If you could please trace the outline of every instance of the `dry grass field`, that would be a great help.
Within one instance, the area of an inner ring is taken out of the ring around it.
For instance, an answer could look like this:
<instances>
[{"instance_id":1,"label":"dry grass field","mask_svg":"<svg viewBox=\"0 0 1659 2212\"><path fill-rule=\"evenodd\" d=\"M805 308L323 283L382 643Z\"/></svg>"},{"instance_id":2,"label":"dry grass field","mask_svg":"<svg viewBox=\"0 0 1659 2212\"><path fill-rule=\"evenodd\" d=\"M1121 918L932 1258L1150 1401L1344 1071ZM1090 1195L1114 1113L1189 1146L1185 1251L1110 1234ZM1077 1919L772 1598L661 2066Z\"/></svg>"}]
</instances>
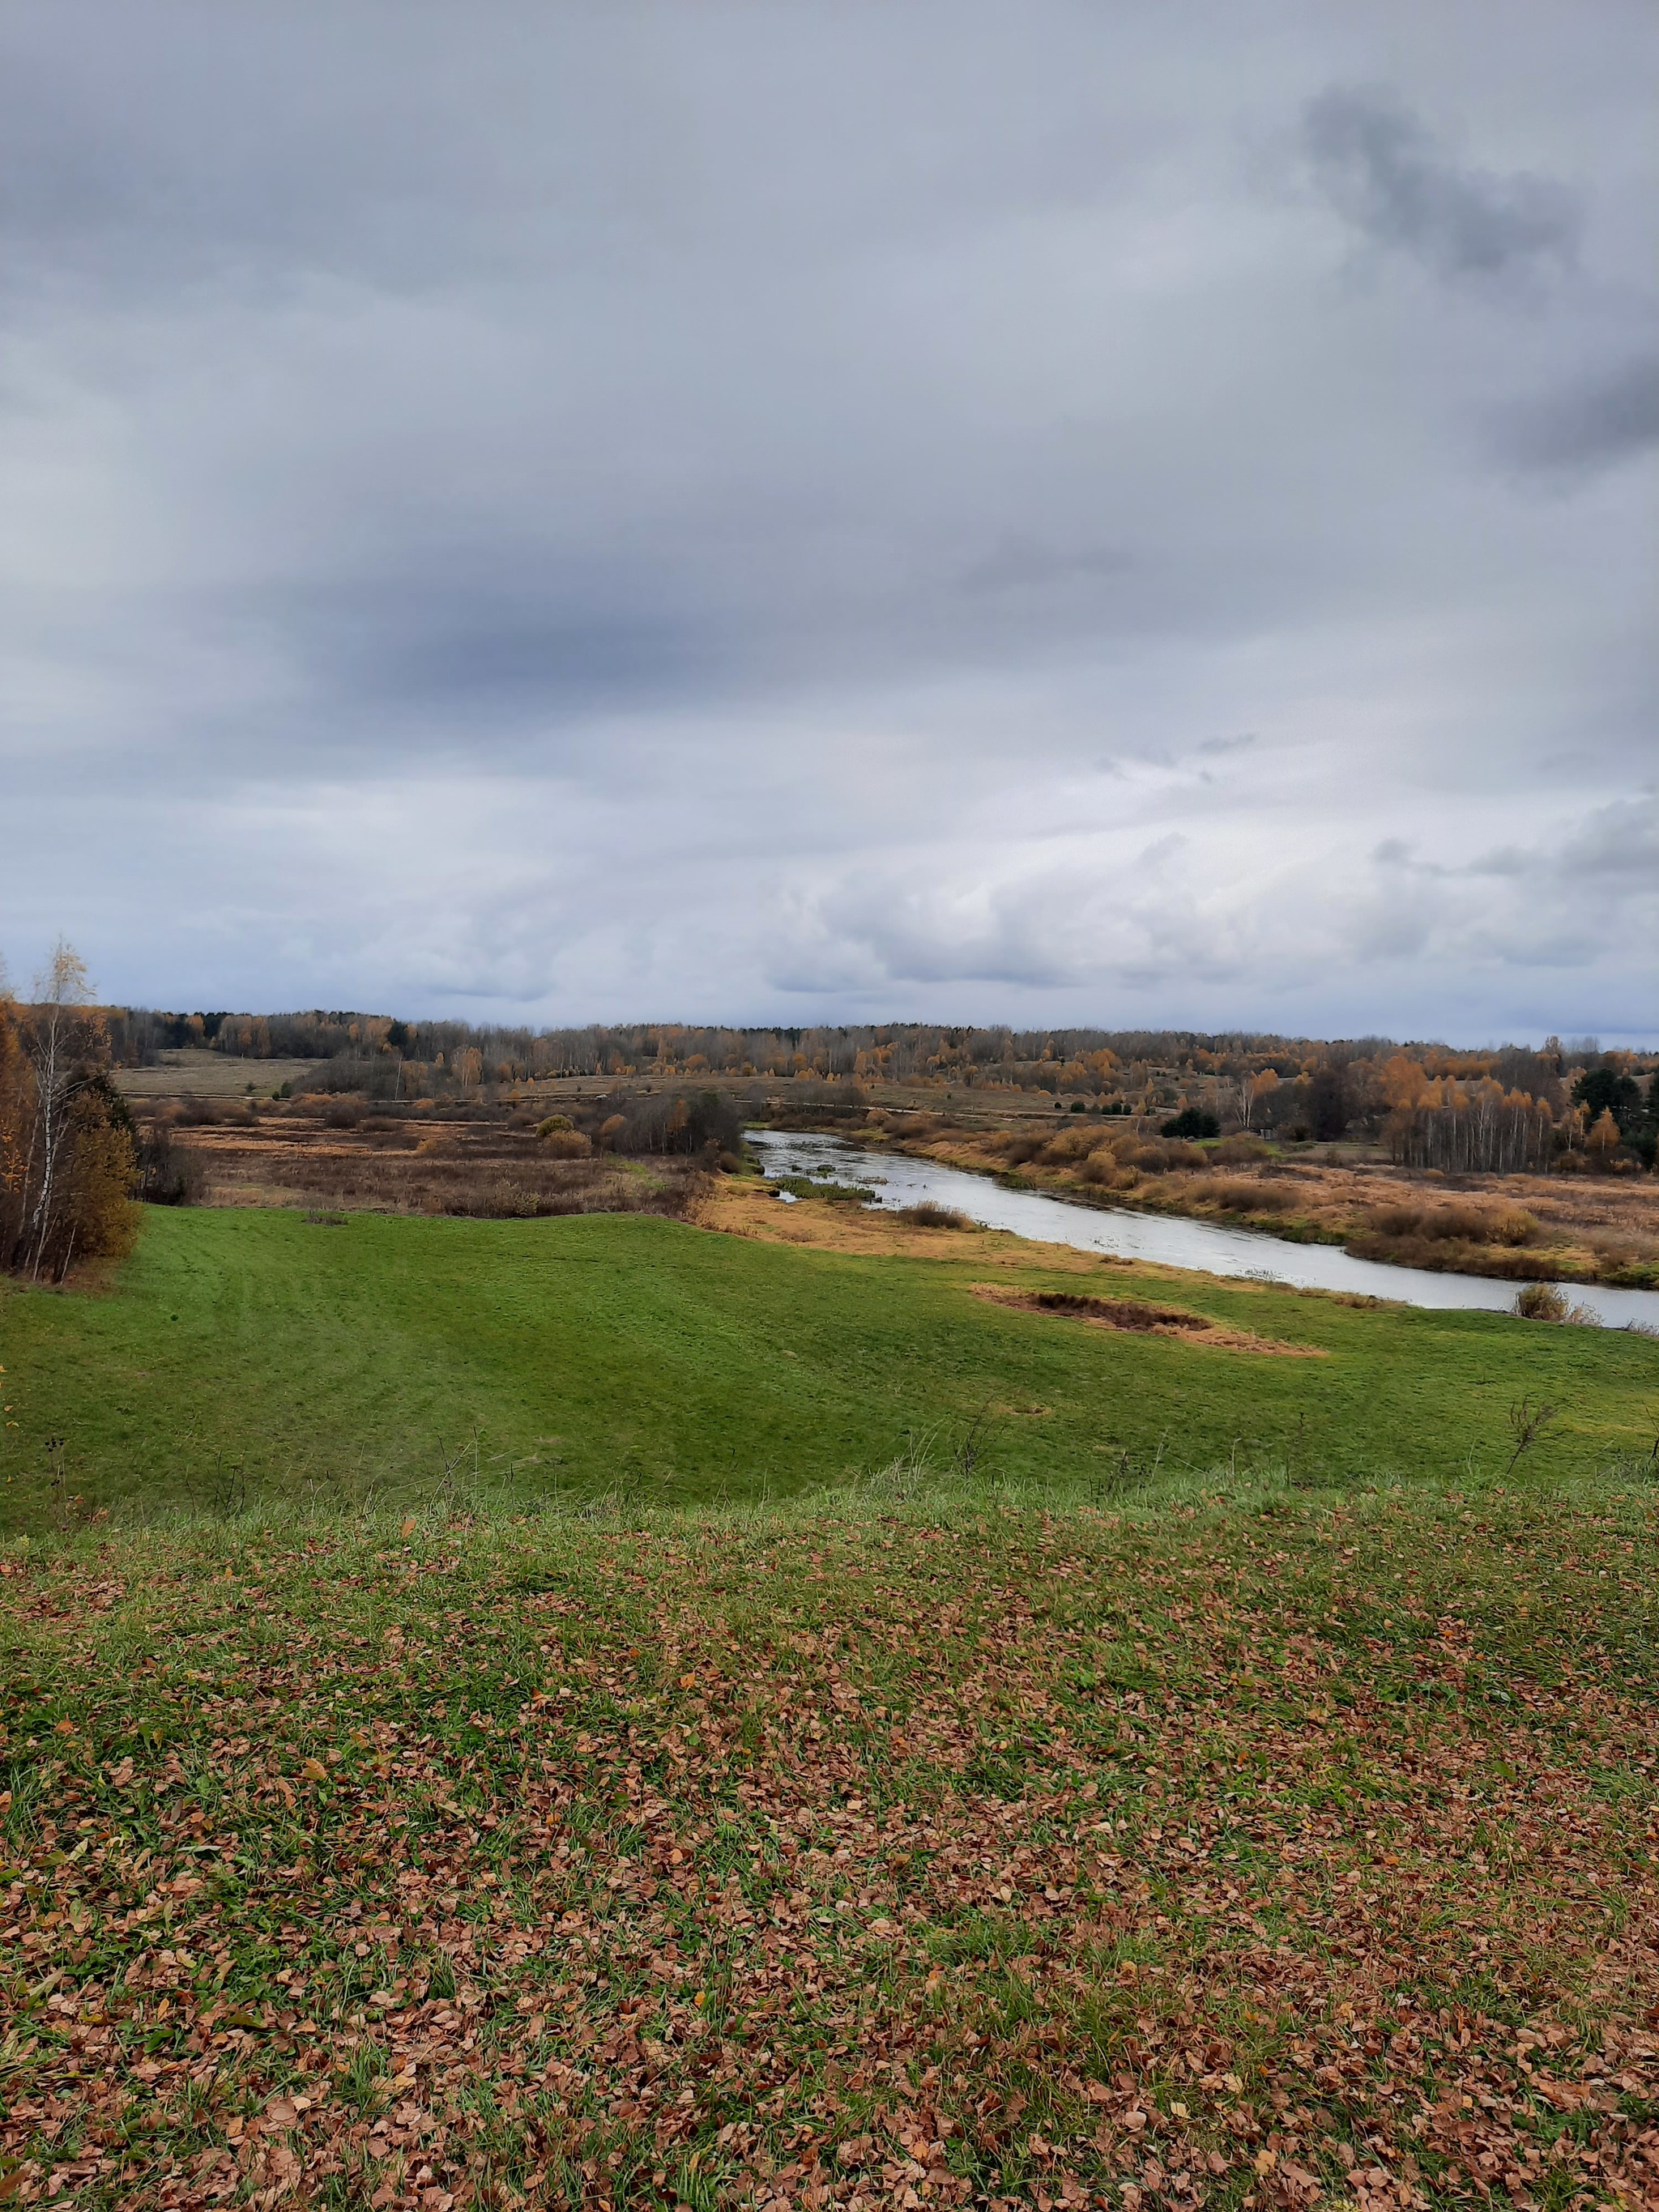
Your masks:
<instances>
[{"instance_id":1,"label":"dry grass field","mask_svg":"<svg viewBox=\"0 0 1659 2212\"><path fill-rule=\"evenodd\" d=\"M133 1102L181 1098L190 1096L206 1099L240 1098L250 1095L267 1099L284 1085L300 1082L321 1063L307 1059L246 1059L204 1048L186 1048L162 1053L156 1066L118 1069L115 1078L121 1091Z\"/></svg>"},{"instance_id":2,"label":"dry grass field","mask_svg":"<svg viewBox=\"0 0 1659 2212\"><path fill-rule=\"evenodd\" d=\"M139 1110L140 1127L149 1134L164 1129L174 1150L192 1156L201 1170L201 1201L216 1206L280 1206L513 1218L591 1212L684 1212L706 1181L689 1161L556 1157L536 1133L544 1109L508 1103L368 1105L358 1098L310 1093L291 1100L191 1097L160 1099Z\"/></svg>"}]
</instances>

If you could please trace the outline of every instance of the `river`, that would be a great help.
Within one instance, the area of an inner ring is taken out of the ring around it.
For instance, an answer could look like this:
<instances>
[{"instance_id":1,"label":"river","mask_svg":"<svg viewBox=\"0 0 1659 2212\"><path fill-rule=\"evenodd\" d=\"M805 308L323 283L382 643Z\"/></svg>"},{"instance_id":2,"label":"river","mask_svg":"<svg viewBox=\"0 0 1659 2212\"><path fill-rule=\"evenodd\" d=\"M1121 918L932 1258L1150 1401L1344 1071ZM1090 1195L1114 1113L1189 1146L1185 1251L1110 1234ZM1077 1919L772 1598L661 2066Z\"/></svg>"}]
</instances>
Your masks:
<instances>
[{"instance_id":1,"label":"river","mask_svg":"<svg viewBox=\"0 0 1659 2212\"><path fill-rule=\"evenodd\" d=\"M1262 1234L1183 1218L1083 1206L1041 1193L1008 1188L990 1178L927 1160L862 1150L836 1137L811 1133L750 1131L748 1138L770 1175L802 1176L871 1187L872 1206L890 1210L929 1200L956 1209L983 1225L1038 1241L1217 1274L1374 1296L1424 1308L1512 1311L1518 1285L1515 1281L1418 1269L1358 1259L1334 1245L1293 1243ZM1659 1329L1659 1291L1566 1284L1566 1294L1605 1328Z\"/></svg>"}]
</instances>

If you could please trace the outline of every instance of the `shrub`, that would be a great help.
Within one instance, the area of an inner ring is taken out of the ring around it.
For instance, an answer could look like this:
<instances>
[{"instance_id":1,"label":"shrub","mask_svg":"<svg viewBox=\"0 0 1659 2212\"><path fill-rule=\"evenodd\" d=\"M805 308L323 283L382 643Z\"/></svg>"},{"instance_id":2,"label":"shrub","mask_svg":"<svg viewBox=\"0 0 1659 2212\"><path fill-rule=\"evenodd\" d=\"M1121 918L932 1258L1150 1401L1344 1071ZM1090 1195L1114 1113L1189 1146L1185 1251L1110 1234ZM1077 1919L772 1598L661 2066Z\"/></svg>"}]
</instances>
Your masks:
<instances>
[{"instance_id":1,"label":"shrub","mask_svg":"<svg viewBox=\"0 0 1659 2212\"><path fill-rule=\"evenodd\" d=\"M1100 1140L1098 1132L1089 1128L1064 1130L1042 1146L1040 1164L1060 1165L1071 1164L1089 1155Z\"/></svg>"},{"instance_id":2,"label":"shrub","mask_svg":"<svg viewBox=\"0 0 1659 2212\"><path fill-rule=\"evenodd\" d=\"M1492 1224L1492 1241L1511 1247L1520 1247L1536 1242L1540 1233L1540 1224L1535 1217L1523 1208L1510 1207L1500 1211Z\"/></svg>"},{"instance_id":3,"label":"shrub","mask_svg":"<svg viewBox=\"0 0 1659 2212\"><path fill-rule=\"evenodd\" d=\"M1415 1206L1402 1204L1376 1209L1370 1217L1369 1227L1383 1237L1521 1247L1536 1240L1540 1226L1534 1216L1520 1207L1494 1208L1468 1205Z\"/></svg>"},{"instance_id":4,"label":"shrub","mask_svg":"<svg viewBox=\"0 0 1659 2212\"><path fill-rule=\"evenodd\" d=\"M556 1114L541 1120L536 1126L536 1134L545 1154L556 1159L572 1159L589 1157L593 1150L588 1136L577 1130L570 1117L562 1114Z\"/></svg>"},{"instance_id":5,"label":"shrub","mask_svg":"<svg viewBox=\"0 0 1659 2212\"><path fill-rule=\"evenodd\" d=\"M1165 1147L1157 1140L1144 1138L1132 1131L1115 1133L1105 1140L1103 1147L1122 1166L1160 1172L1166 1162Z\"/></svg>"},{"instance_id":6,"label":"shrub","mask_svg":"<svg viewBox=\"0 0 1659 2212\"><path fill-rule=\"evenodd\" d=\"M1211 1205L1232 1212L1284 1213L1294 1211L1298 1202L1295 1193L1279 1185L1243 1177L1208 1176L1194 1183L1188 1194L1196 1202Z\"/></svg>"},{"instance_id":7,"label":"shrub","mask_svg":"<svg viewBox=\"0 0 1659 2212\"><path fill-rule=\"evenodd\" d=\"M1135 1170L1120 1164L1109 1150L1102 1149L1091 1153L1081 1164L1078 1171L1079 1181L1091 1187L1111 1188L1127 1188L1137 1180Z\"/></svg>"},{"instance_id":8,"label":"shrub","mask_svg":"<svg viewBox=\"0 0 1659 2212\"><path fill-rule=\"evenodd\" d=\"M1215 1147L1212 1157L1217 1163L1230 1165L1265 1161L1272 1157L1270 1149L1261 1139L1248 1134L1240 1133L1229 1136Z\"/></svg>"},{"instance_id":9,"label":"shrub","mask_svg":"<svg viewBox=\"0 0 1659 2212\"><path fill-rule=\"evenodd\" d=\"M143 1202L173 1206L199 1203L205 1187L205 1164L199 1152L174 1142L170 1127L164 1121L155 1122L137 1146L136 1195Z\"/></svg>"},{"instance_id":10,"label":"shrub","mask_svg":"<svg viewBox=\"0 0 1659 2212\"><path fill-rule=\"evenodd\" d=\"M896 1210L896 1218L912 1226L937 1229L967 1230L975 1225L967 1214L931 1200L923 1201Z\"/></svg>"},{"instance_id":11,"label":"shrub","mask_svg":"<svg viewBox=\"0 0 1659 2212\"><path fill-rule=\"evenodd\" d=\"M589 1157L592 1148L588 1136L567 1125L563 1129L543 1129L538 1132L542 1151L549 1157L556 1159L574 1159Z\"/></svg>"},{"instance_id":12,"label":"shrub","mask_svg":"<svg viewBox=\"0 0 1659 2212\"><path fill-rule=\"evenodd\" d=\"M1208 1170L1212 1164L1212 1157L1196 1143L1172 1141L1164 1146L1165 1170L1177 1172Z\"/></svg>"},{"instance_id":13,"label":"shrub","mask_svg":"<svg viewBox=\"0 0 1659 2212\"><path fill-rule=\"evenodd\" d=\"M1219 1135L1219 1123L1216 1116L1206 1109L1188 1106L1162 1125L1161 1134L1166 1138L1189 1139L1214 1138Z\"/></svg>"},{"instance_id":14,"label":"shrub","mask_svg":"<svg viewBox=\"0 0 1659 2212\"><path fill-rule=\"evenodd\" d=\"M1525 1285L1517 1294L1513 1310L1518 1316L1562 1325L1595 1325L1595 1315L1583 1304L1571 1304L1561 1287L1555 1283L1534 1282Z\"/></svg>"}]
</instances>

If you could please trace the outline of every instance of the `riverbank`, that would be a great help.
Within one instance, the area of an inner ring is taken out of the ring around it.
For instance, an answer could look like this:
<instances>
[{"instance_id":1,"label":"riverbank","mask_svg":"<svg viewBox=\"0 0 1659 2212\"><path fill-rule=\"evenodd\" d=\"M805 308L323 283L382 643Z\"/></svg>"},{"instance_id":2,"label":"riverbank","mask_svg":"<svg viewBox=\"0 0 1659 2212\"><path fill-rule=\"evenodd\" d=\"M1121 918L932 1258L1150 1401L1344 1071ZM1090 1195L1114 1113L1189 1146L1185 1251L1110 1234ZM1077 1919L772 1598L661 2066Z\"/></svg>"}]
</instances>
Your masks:
<instances>
[{"instance_id":1,"label":"riverbank","mask_svg":"<svg viewBox=\"0 0 1659 2212\"><path fill-rule=\"evenodd\" d=\"M860 1148L895 1151L1079 1203L1208 1221L1296 1243L1330 1243L1359 1258L1401 1267L1481 1276L1517 1283L1540 1279L1641 1290L1659 1289L1659 1178L1650 1175L1469 1176L1449 1180L1323 1148L1323 1155L1277 1151L1250 1138L1210 1145L1170 1143L1143 1132L1094 1124L1032 1132L955 1128L890 1113L860 1131L834 1130Z\"/></svg>"},{"instance_id":2,"label":"riverbank","mask_svg":"<svg viewBox=\"0 0 1659 2212\"><path fill-rule=\"evenodd\" d=\"M767 1187L782 1196L817 1200L834 1215L883 1224L1007 1232L1028 1249L1063 1249L1110 1265L1129 1264L1231 1283L1263 1281L1371 1306L1391 1304L1426 1310L1475 1311L1534 1320L1583 1322L1659 1338L1659 1291L1588 1285L1568 1293L1554 1285L1515 1285L1479 1274L1427 1270L1354 1257L1332 1241L1271 1239L1243 1226L1176 1213L1121 1208L1098 1199L1084 1205L1060 1194L896 1151L854 1151L823 1133L750 1132L749 1144L766 1164ZM713 1219L730 1205L722 1188L700 1204L699 1218ZM792 1201L786 1218L797 1222L801 1207ZM776 1219L775 1203L759 1211ZM804 1231L775 1231L793 1239Z\"/></svg>"}]
</instances>

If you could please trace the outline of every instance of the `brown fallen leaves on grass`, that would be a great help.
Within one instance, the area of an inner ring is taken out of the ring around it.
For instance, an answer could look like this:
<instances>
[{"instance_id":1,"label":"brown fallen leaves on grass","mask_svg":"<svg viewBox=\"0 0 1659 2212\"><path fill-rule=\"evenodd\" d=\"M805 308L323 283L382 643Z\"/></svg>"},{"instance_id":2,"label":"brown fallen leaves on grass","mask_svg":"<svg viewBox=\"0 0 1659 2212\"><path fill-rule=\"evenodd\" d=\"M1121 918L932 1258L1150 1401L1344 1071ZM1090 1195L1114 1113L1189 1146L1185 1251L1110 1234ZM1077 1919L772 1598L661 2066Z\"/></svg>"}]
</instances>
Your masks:
<instances>
[{"instance_id":1,"label":"brown fallen leaves on grass","mask_svg":"<svg viewBox=\"0 0 1659 2212\"><path fill-rule=\"evenodd\" d=\"M1644 1498L1610 1491L1595 1504L1382 1498L1171 1508L1160 1521L978 1504L625 1524L447 1523L127 1539L4 1563L12 1635L1 1960L9 1996L0 2150L10 2202L101 2205L986 2205L1285 2208L1652 2203L1659 2191L1652 1515Z\"/></svg>"}]
</instances>

